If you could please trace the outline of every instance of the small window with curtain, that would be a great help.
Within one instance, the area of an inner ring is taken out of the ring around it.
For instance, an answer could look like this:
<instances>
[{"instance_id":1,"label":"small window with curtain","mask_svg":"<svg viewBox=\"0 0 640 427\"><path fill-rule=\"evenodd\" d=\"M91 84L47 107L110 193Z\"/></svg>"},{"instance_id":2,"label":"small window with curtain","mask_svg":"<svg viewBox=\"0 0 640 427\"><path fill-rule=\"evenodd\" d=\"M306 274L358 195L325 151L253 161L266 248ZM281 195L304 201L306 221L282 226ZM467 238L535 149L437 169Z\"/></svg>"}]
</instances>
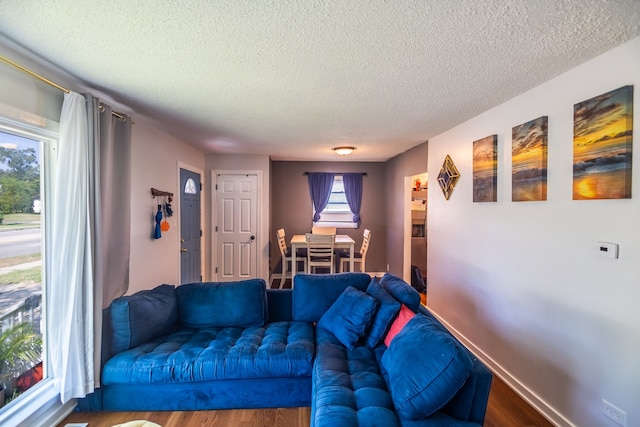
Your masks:
<instances>
[{"instance_id":1,"label":"small window with curtain","mask_svg":"<svg viewBox=\"0 0 640 427\"><path fill-rule=\"evenodd\" d=\"M342 228L358 228L360 224L360 207L362 196L362 174L334 174L326 206L318 212L316 201L319 193L322 193L321 186L317 185L314 188L314 181L310 174L310 189L312 193L312 199L314 203L314 211L313 226L320 226ZM325 180L325 189L328 187ZM316 194L313 194L315 189Z\"/></svg>"}]
</instances>

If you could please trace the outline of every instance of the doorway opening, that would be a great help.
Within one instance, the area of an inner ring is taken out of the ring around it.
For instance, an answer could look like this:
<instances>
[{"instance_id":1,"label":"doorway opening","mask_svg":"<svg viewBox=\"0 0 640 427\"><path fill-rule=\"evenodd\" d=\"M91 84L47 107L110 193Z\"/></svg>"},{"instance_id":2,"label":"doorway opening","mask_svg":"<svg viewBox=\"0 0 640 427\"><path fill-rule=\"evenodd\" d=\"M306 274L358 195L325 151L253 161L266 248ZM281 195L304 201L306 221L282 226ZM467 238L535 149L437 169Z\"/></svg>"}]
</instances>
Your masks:
<instances>
[{"instance_id":1,"label":"doorway opening","mask_svg":"<svg viewBox=\"0 0 640 427\"><path fill-rule=\"evenodd\" d=\"M405 177L405 246L405 253L403 269L403 278L422 294L426 294L427 256L427 206L428 172Z\"/></svg>"}]
</instances>

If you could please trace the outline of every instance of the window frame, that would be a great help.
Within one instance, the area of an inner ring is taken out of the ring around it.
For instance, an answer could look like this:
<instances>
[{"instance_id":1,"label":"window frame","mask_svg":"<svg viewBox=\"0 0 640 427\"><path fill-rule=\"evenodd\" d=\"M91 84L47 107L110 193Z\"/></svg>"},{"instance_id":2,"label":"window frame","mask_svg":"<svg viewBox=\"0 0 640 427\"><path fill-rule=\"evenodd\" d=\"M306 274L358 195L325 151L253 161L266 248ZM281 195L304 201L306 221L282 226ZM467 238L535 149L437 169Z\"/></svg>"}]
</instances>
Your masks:
<instances>
[{"instance_id":1,"label":"window frame","mask_svg":"<svg viewBox=\"0 0 640 427\"><path fill-rule=\"evenodd\" d=\"M46 128L9 118L0 112L0 131L6 133L38 141L40 145L40 198L42 205L41 214L41 248L42 274L41 291L42 295L41 306L41 319L43 379L23 393L15 400L0 408L0 424L11 423L19 419L27 419L41 408L59 396L54 389L54 382L50 374L50 364L51 356L48 339L47 313L48 285L50 276L49 271L51 264L49 257L51 241L49 235L51 228L51 204L57 160L58 138L57 123L46 120L45 124Z\"/></svg>"},{"instance_id":2,"label":"window frame","mask_svg":"<svg viewBox=\"0 0 640 427\"><path fill-rule=\"evenodd\" d=\"M351 229L358 229L360 224L353 221L353 214L350 209L346 199L342 174L335 174L331 192L329 202L323 211L319 212L320 216L320 221L312 221L313 226L326 227L331 227ZM336 182L338 185L336 189Z\"/></svg>"}]
</instances>

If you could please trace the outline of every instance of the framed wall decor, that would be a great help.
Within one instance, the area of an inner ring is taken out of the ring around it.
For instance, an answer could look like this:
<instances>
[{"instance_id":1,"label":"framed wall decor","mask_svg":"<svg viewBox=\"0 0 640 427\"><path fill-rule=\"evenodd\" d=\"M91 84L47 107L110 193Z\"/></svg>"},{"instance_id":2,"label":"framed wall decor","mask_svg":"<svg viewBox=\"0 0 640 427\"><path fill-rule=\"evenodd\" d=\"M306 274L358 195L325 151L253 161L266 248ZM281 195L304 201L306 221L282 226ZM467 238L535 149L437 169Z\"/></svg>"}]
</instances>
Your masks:
<instances>
[{"instance_id":1,"label":"framed wall decor","mask_svg":"<svg viewBox=\"0 0 640 427\"><path fill-rule=\"evenodd\" d=\"M598 199L618 199L631 198L632 147L633 115L633 86L625 86L574 105L573 158L573 200Z\"/></svg>"},{"instance_id":2,"label":"framed wall decor","mask_svg":"<svg viewBox=\"0 0 640 427\"><path fill-rule=\"evenodd\" d=\"M548 116L543 116L536 119L512 128L512 201L543 201L547 199L547 162Z\"/></svg>"},{"instance_id":3,"label":"framed wall decor","mask_svg":"<svg viewBox=\"0 0 640 427\"><path fill-rule=\"evenodd\" d=\"M438 176L437 180L440 187L446 200L449 200L450 197L460 176L459 172L449 155L446 156Z\"/></svg>"},{"instance_id":4,"label":"framed wall decor","mask_svg":"<svg viewBox=\"0 0 640 427\"><path fill-rule=\"evenodd\" d=\"M497 135L492 135L473 142L473 202L497 202Z\"/></svg>"}]
</instances>

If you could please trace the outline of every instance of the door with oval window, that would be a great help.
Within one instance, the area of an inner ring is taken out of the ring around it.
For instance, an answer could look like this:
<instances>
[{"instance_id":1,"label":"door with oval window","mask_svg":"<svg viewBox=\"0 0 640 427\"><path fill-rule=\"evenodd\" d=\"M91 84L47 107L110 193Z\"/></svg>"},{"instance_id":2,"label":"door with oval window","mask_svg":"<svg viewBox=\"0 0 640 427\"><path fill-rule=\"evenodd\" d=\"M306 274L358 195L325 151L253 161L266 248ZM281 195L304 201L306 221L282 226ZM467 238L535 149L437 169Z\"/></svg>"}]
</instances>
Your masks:
<instances>
[{"instance_id":1,"label":"door with oval window","mask_svg":"<svg viewBox=\"0 0 640 427\"><path fill-rule=\"evenodd\" d=\"M199 282L202 280L201 271L201 215L200 211L201 195L201 179L199 174L185 169L180 169L180 232L181 238L180 242L181 276L181 284Z\"/></svg>"}]
</instances>

